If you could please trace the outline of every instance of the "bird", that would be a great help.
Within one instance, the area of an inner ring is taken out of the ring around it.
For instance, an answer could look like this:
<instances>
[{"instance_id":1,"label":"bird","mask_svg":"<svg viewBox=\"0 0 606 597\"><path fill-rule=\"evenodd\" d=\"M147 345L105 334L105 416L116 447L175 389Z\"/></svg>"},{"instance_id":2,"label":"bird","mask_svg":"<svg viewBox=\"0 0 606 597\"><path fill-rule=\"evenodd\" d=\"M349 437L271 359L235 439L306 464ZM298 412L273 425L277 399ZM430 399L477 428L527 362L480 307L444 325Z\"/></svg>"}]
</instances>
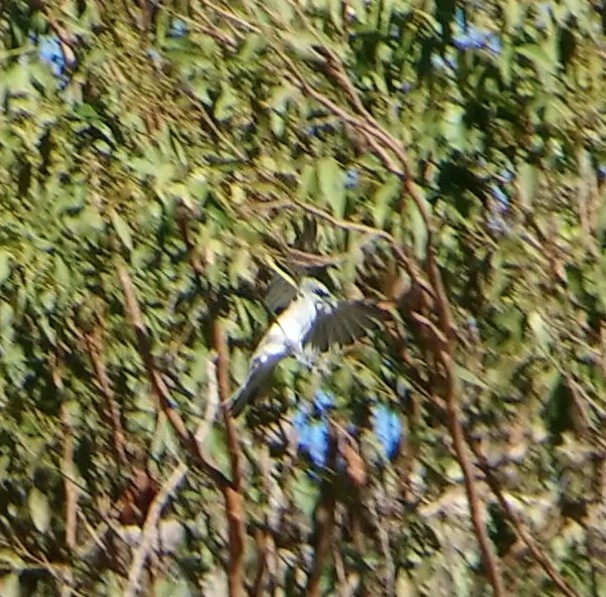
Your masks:
<instances>
[{"instance_id":1,"label":"bird","mask_svg":"<svg viewBox=\"0 0 606 597\"><path fill-rule=\"evenodd\" d=\"M260 340L251 358L248 373L244 381L227 403L228 410L233 417L237 417L244 409L267 385L277 364L287 357L294 356L301 362L309 365L313 352L325 352L334 344L344 345L362 336L368 328L376 325L382 313L380 309L367 300L338 300L333 297L326 286L315 278L305 278L302 282L287 306L279 315Z\"/></svg>"}]
</instances>

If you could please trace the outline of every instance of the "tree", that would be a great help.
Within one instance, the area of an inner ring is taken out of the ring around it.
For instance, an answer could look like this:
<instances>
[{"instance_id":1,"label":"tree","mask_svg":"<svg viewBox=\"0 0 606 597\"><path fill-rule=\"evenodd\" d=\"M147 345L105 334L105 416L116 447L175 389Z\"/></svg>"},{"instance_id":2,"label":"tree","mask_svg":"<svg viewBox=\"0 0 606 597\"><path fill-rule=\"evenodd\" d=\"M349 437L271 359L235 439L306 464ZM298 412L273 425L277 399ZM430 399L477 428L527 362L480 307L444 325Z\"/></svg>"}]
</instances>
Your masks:
<instances>
[{"instance_id":1,"label":"tree","mask_svg":"<svg viewBox=\"0 0 606 597\"><path fill-rule=\"evenodd\" d=\"M605 336L604 197L604 7L590 3L334 1L110 3L86 2L13 2L2 5L0 296L0 585L2 594L225 594L347 594L601 594L605 582L603 509ZM270 319L261 297L272 274L308 266L339 295L370 297L390 312L390 319L371 338L342 353L328 355L323 376L286 362L277 372L274 389L239 421L225 416L219 404L243 377L249 354ZM306 455L292 435L296 408L325 423L325 454ZM385 454L372 427L377 405L397 409L404 432L396 454ZM330 396L330 409L308 409L314 397ZM313 247L297 244L308 228L315 228ZM48 64L48 45L54 45L59 58Z\"/></svg>"}]
</instances>

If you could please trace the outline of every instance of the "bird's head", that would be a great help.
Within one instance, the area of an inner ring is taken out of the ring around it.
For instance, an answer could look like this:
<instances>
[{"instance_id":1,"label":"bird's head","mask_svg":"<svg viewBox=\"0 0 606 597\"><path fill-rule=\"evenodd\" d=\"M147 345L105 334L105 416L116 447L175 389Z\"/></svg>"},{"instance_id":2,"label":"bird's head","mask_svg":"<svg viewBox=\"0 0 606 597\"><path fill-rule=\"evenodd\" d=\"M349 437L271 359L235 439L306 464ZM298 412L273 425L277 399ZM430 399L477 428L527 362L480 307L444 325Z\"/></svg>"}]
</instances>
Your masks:
<instances>
[{"instance_id":1,"label":"bird's head","mask_svg":"<svg viewBox=\"0 0 606 597\"><path fill-rule=\"evenodd\" d=\"M331 295L326 286L317 280L312 278L307 278L300 284L300 293L305 296L311 296L316 301L325 301L331 298Z\"/></svg>"}]
</instances>

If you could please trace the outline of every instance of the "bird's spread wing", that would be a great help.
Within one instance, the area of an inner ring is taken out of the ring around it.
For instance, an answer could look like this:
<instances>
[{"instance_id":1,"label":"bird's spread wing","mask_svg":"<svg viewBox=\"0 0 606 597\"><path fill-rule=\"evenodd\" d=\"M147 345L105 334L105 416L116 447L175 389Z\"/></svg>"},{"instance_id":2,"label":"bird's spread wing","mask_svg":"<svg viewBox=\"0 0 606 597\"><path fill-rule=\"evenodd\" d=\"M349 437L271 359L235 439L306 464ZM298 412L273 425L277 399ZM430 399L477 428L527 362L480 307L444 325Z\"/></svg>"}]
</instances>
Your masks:
<instances>
[{"instance_id":1,"label":"bird's spread wing","mask_svg":"<svg viewBox=\"0 0 606 597\"><path fill-rule=\"evenodd\" d=\"M348 344L364 335L368 330L378 326L384 314L382 310L367 301L360 300L358 301L342 301L335 303L325 302L319 309L318 318L304 340L304 345L310 345L317 350L326 351L332 344Z\"/></svg>"},{"instance_id":2,"label":"bird's spread wing","mask_svg":"<svg viewBox=\"0 0 606 597\"><path fill-rule=\"evenodd\" d=\"M290 280L287 279L278 273L275 273L269 285L265 298L265 302L269 310L275 313L285 308L297 295L297 286L293 285Z\"/></svg>"},{"instance_id":3,"label":"bird's spread wing","mask_svg":"<svg viewBox=\"0 0 606 597\"><path fill-rule=\"evenodd\" d=\"M274 273L268 287L265 299L265 303L269 310L274 313L278 312L285 308L296 296L300 279L309 273L310 267L294 261L292 255L279 267L273 266ZM284 252L288 256L290 250L301 251L305 253L313 253L317 235L317 221L313 218L307 216L296 232L296 238L292 247L286 247Z\"/></svg>"}]
</instances>

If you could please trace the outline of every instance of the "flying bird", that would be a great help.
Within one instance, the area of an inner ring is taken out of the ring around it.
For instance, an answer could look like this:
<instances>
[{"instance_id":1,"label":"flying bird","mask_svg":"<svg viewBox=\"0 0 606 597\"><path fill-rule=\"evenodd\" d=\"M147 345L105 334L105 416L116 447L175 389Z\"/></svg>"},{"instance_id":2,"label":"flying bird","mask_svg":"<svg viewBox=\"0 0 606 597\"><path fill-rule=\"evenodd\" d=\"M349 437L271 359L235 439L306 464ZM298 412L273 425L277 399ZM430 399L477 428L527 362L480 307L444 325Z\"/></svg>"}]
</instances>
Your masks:
<instances>
[{"instance_id":1,"label":"flying bird","mask_svg":"<svg viewBox=\"0 0 606 597\"><path fill-rule=\"evenodd\" d=\"M342 345L349 343L363 335L367 329L376 325L382 313L381 309L366 300L337 301L330 293L324 284L313 278L308 278L303 280L298 290L294 292L289 304L280 314L261 339L252 356L247 377L228 402L228 408L233 416L238 416L247 404L255 398L266 385L279 362L285 358L295 356L302 362L309 362L309 352L327 351L334 344Z\"/></svg>"}]
</instances>

